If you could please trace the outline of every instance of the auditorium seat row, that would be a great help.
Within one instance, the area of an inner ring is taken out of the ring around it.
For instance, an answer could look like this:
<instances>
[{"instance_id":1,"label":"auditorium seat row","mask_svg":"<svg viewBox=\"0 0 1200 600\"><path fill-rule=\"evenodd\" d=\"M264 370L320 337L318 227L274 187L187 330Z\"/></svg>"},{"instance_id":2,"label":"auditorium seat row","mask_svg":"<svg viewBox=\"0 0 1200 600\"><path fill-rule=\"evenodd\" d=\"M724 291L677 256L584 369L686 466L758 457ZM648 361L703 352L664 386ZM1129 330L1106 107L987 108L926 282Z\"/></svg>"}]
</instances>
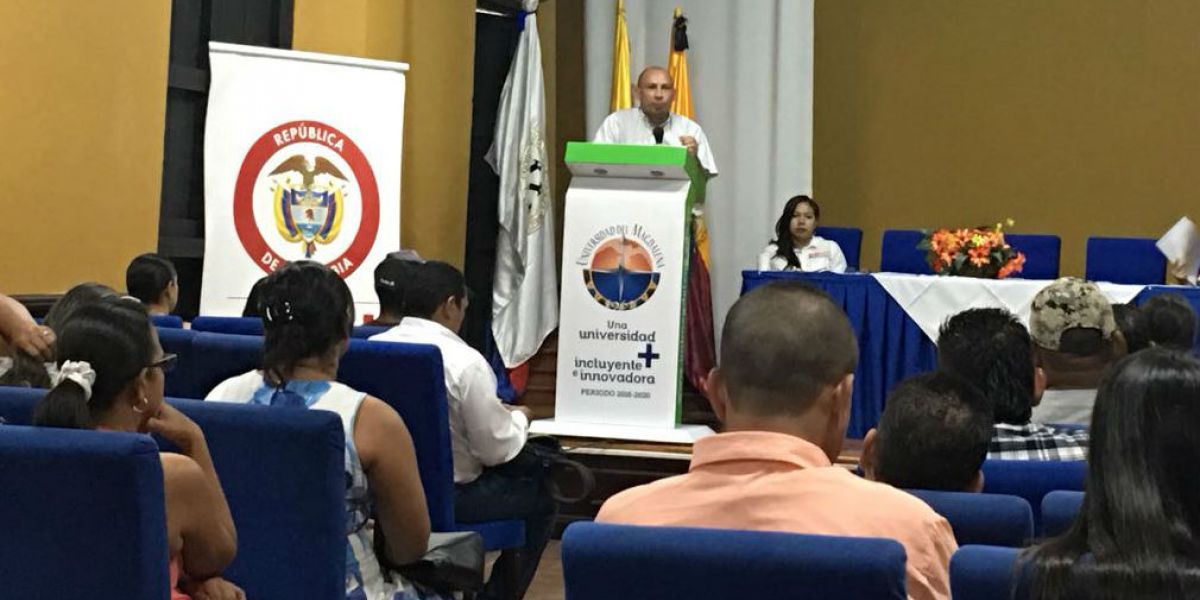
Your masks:
<instances>
[{"instance_id":1,"label":"auditorium seat row","mask_svg":"<svg viewBox=\"0 0 1200 600\"><path fill-rule=\"evenodd\" d=\"M1166 259L1151 238L1089 237L1087 241L1085 277L1090 280L1143 285L1164 283L1166 271ZM1027 279L1056 279L1060 272L1061 239L1057 235L1008 233L1005 237L1009 244L1026 254L1026 265L1019 277ZM887 230L883 232L880 271L897 273L932 274L925 252L916 247L925 234L918 230ZM816 231L817 235L836 241L843 250L850 270L859 270L863 232L857 228L820 226Z\"/></svg>"}]
</instances>

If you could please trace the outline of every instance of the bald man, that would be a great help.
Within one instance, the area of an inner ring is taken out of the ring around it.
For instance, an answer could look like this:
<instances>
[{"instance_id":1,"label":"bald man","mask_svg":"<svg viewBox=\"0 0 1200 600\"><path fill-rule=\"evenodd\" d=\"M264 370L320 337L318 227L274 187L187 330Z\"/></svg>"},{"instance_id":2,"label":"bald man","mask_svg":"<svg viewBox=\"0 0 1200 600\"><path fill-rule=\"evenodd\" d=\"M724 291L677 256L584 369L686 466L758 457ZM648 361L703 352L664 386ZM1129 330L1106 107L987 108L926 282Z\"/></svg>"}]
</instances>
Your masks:
<instances>
[{"instance_id":1,"label":"bald man","mask_svg":"<svg viewBox=\"0 0 1200 600\"><path fill-rule=\"evenodd\" d=\"M697 123L686 117L669 112L675 93L674 82L665 68L655 66L645 68L638 78L636 88L639 107L617 111L606 118L594 137L594 143L651 145L660 144L686 147L690 153L696 155L701 165L711 176L717 176L717 167L704 132Z\"/></svg>"}]
</instances>

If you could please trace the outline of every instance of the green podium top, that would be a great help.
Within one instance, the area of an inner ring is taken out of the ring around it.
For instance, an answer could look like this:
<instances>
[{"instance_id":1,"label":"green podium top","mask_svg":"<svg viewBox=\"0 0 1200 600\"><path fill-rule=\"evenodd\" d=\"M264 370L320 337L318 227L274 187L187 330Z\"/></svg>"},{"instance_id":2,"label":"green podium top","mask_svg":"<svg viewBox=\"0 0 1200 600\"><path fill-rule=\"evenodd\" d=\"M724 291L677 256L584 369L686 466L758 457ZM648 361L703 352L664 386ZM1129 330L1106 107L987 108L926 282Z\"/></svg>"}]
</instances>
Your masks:
<instances>
[{"instance_id":1,"label":"green podium top","mask_svg":"<svg viewBox=\"0 0 1200 600\"><path fill-rule=\"evenodd\" d=\"M574 176L687 180L691 180L692 202L703 202L708 175L694 155L688 153L686 149L678 146L653 145L602 144L582 142L568 142L566 151L565 160Z\"/></svg>"}]
</instances>

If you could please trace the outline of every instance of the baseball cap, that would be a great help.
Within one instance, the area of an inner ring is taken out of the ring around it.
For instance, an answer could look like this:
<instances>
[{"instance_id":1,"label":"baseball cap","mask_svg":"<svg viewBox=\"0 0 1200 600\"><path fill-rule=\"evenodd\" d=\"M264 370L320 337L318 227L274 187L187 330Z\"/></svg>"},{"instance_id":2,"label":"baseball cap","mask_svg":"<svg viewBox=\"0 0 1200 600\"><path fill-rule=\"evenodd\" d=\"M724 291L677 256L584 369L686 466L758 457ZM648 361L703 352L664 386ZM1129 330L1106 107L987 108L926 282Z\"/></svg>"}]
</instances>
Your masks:
<instances>
[{"instance_id":1,"label":"baseball cap","mask_svg":"<svg viewBox=\"0 0 1200 600\"><path fill-rule=\"evenodd\" d=\"M1064 333L1071 329L1082 328L1098 330L1105 340L1110 339L1118 327L1109 300L1096 284L1077 278L1068 277L1059 279L1041 290L1035 297L1032 303L1029 329L1031 337L1037 345L1045 349L1057 351L1061 349L1061 340Z\"/></svg>"},{"instance_id":2,"label":"baseball cap","mask_svg":"<svg viewBox=\"0 0 1200 600\"><path fill-rule=\"evenodd\" d=\"M424 262L416 251L410 250L401 250L387 254L374 271L374 282L377 289L382 288L397 291L407 277L407 269L414 263L420 264Z\"/></svg>"}]
</instances>

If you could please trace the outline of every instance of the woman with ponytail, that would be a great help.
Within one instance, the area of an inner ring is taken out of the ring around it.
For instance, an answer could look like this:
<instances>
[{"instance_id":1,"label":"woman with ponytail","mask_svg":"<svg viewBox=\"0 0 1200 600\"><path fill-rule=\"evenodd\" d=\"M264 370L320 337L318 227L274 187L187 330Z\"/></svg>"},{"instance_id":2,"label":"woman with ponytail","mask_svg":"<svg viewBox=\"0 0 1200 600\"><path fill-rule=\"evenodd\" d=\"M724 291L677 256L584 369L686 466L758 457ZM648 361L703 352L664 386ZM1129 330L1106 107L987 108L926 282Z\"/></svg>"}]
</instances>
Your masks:
<instances>
[{"instance_id":1,"label":"woman with ponytail","mask_svg":"<svg viewBox=\"0 0 1200 600\"><path fill-rule=\"evenodd\" d=\"M51 380L52 388L34 409L34 424L39 426L149 433L157 433L178 446L182 453L162 453L173 599L190 598L177 590L183 589L196 600L236 600L245 596L240 589L218 576L236 554L237 540L232 519L200 427L163 399L164 372L174 365L175 355L164 355L145 309L136 300L106 297L79 307L59 326L55 349L58 367Z\"/></svg>"},{"instance_id":2,"label":"woman with ponytail","mask_svg":"<svg viewBox=\"0 0 1200 600\"><path fill-rule=\"evenodd\" d=\"M263 368L222 382L208 395L207 400L326 410L337 413L343 421L346 443L345 456L347 516L352 528L346 533L352 553L346 568L346 598L369 600L414 600L440 597L380 565L413 563L425 553L430 531L430 522L411 437L399 415L384 402L336 382L339 360L348 347L355 307L348 287L336 273L320 263L303 261L288 264L271 274L264 285L261 303L265 334ZM377 545L375 536L383 533L385 542Z\"/></svg>"}]
</instances>

